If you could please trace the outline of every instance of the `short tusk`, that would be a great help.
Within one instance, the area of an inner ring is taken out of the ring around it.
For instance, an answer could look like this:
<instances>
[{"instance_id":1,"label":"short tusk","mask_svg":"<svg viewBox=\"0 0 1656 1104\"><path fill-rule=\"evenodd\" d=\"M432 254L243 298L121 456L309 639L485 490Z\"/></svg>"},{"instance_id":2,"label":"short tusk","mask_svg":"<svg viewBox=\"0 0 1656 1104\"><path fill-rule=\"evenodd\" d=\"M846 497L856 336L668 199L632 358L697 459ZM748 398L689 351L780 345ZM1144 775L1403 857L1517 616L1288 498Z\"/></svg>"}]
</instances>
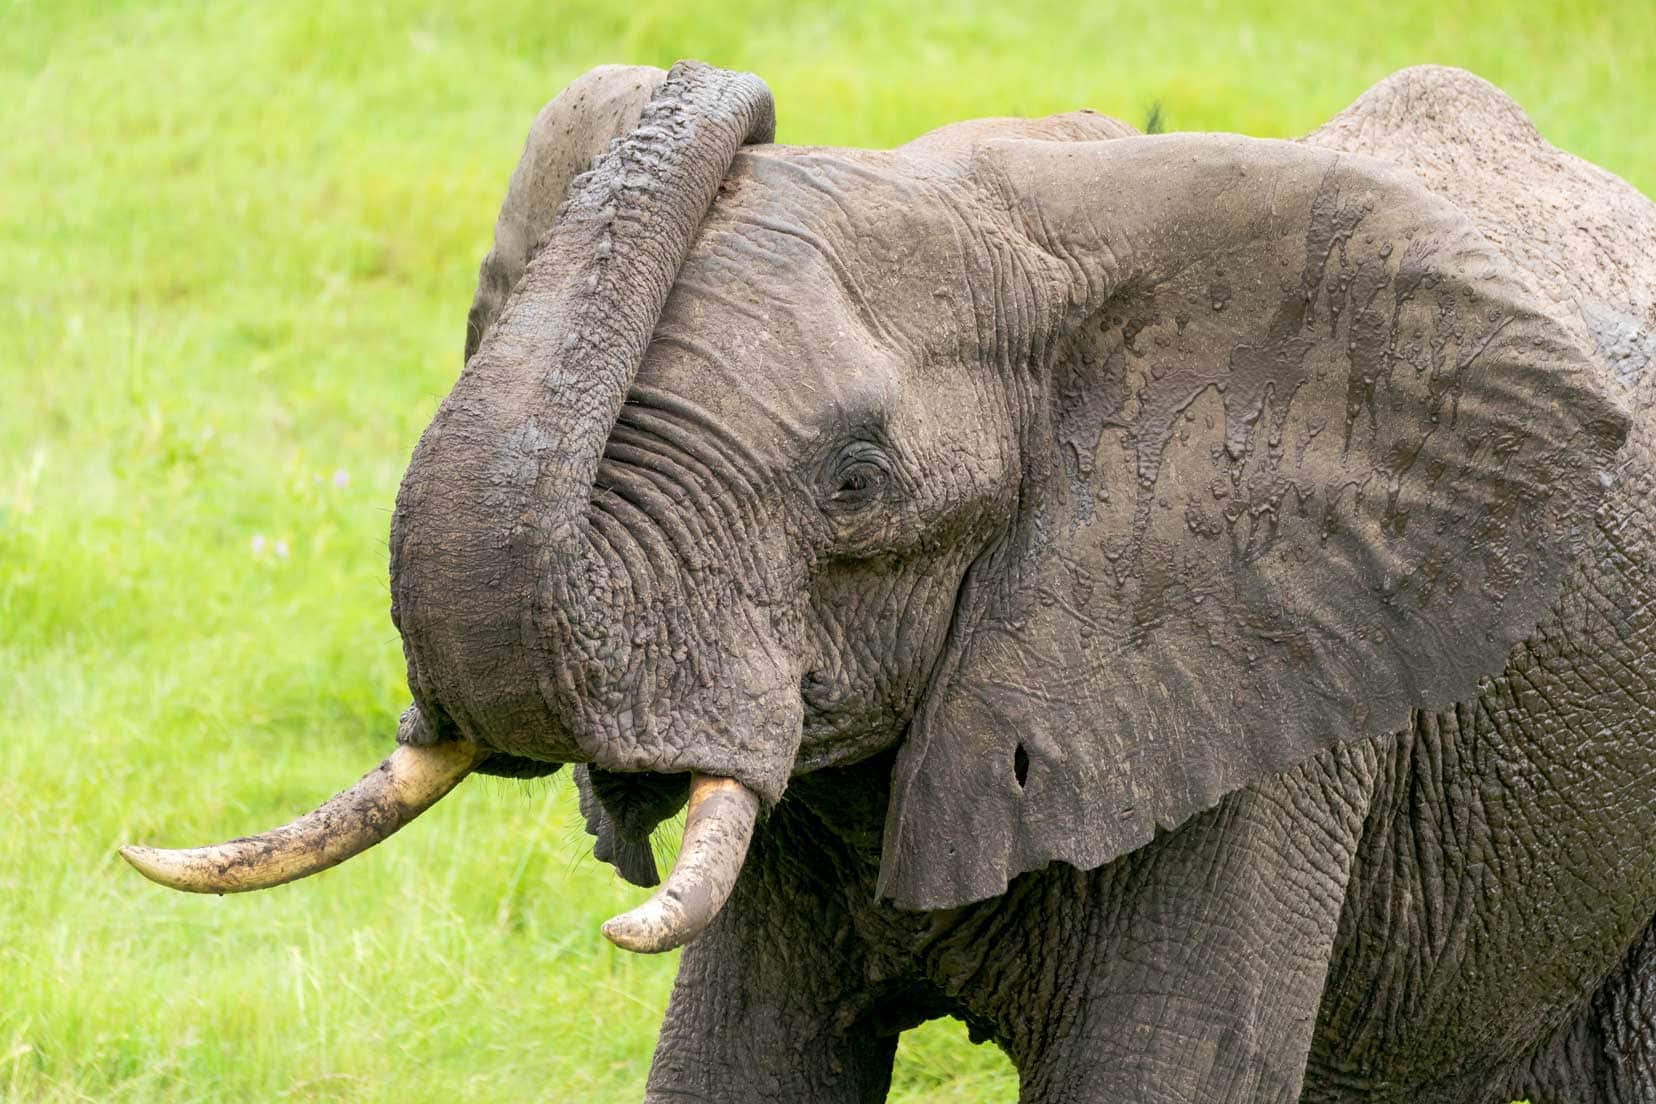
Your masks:
<instances>
[{"instance_id":1,"label":"short tusk","mask_svg":"<svg viewBox=\"0 0 1656 1104\"><path fill-rule=\"evenodd\" d=\"M602 933L620 948L639 953L659 953L679 947L699 935L723 907L741 871L757 817L758 799L751 791L732 779L698 774L692 777L688 816L679 855L667 880L645 903L604 923Z\"/></svg>"},{"instance_id":2,"label":"short tusk","mask_svg":"<svg viewBox=\"0 0 1656 1104\"><path fill-rule=\"evenodd\" d=\"M209 847L172 850L127 845L119 850L123 858L152 881L182 891L219 894L268 888L325 870L383 841L444 796L489 754L471 743L447 742L425 747L401 746L358 783L292 823L263 834Z\"/></svg>"}]
</instances>

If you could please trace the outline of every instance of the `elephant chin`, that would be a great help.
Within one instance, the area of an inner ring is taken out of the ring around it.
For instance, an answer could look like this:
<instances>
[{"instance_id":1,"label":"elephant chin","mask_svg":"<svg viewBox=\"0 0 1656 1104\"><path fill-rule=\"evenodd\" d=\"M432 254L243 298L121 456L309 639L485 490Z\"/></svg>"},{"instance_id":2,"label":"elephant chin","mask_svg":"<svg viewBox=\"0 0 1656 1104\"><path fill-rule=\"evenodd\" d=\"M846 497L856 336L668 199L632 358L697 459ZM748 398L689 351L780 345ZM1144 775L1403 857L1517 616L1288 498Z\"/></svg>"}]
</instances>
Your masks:
<instances>
[{"instance_id":1,"label":"elephant chin","mask_svg":"<svg viewBox=\"0 0 1656 1104\"><path fill-rule=\"evenodd\" d=\"M326 870L381 842L426 810L490 757L490 752L472 743L453 741L427 746L402 745L356 784L295 821L265 833L212 846L173 850L128 845L119 850L123 858L151 881L180 891L221 894L269 888ZM737 781L719 776L692 776L688 818L678 859L666 881L647 902L604 923L603 933L620 948L641 953L656 953L679 947L698 935L721 910L743 866L757 816L758 797Z\"/></svg>"}]
</instances>

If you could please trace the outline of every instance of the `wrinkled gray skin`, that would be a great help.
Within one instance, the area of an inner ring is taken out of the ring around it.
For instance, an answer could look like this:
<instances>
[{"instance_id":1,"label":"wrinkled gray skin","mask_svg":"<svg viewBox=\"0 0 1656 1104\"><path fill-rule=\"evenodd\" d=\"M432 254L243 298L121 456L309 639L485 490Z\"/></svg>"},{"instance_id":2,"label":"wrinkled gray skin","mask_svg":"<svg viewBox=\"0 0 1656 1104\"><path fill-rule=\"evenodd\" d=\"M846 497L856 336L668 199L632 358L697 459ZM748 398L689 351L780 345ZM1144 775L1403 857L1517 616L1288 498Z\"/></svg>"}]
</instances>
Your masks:
<instances>
[{"instance_id":1,"label":"wrinkled gray skin","mask_svg":"<svg viewBox=\"0 0 1656 1104\"><path fill-rule=\"evenodd\" d=\"M1622 182L1545 144L1511 100L1470 74L1430 67L1398 73L1300 143L1204 135L1144 136L1094 113L957 124L891 152L772 147L763 86L686 64L672 74L610 67L587 74L541 114L511 187L468 325L467 369L414 455L393 522L393 597L421 718L412 742L467 737L497 752L483 770L526 777L575 762L598 853L642 885L656 880L647 833L682 804L689 770L737 778L767 811L730 901L684 955L648 1085L649 1101L884 1100L898 1031L949 1014L1012 1056L1026 1101L1656 1101L1656 335L1656 207Z\"/></svg>"}]
</instances>

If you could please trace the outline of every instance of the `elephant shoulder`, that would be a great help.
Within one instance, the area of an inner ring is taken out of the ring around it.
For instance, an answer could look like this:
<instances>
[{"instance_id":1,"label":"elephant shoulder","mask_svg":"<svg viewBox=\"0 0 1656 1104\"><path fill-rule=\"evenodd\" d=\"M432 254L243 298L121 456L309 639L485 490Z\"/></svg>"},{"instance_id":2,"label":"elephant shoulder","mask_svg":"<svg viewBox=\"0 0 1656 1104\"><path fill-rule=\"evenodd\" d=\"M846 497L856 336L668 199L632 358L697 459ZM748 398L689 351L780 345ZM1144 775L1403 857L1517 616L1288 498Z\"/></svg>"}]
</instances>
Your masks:
<instances>
[{"instance_id":1,"label":"elephant shoulder","mask_svg":"<svg viewBox=\"0 0 1656 1104\"><path fill-rule=\"evenodd\" d=\"M1371 88L1303 142L1400 164L1469 216L1489 243L1531 276L1544 298L1556 305L1555 315L1604 365L1613 388L1648 399L1656 397L1656 254L1656 204L1614 174L1550 145L1517 102L1492 84L1464 70L1440 66L1418 66L1399 71Z\"/></svg>"}]
</instances>

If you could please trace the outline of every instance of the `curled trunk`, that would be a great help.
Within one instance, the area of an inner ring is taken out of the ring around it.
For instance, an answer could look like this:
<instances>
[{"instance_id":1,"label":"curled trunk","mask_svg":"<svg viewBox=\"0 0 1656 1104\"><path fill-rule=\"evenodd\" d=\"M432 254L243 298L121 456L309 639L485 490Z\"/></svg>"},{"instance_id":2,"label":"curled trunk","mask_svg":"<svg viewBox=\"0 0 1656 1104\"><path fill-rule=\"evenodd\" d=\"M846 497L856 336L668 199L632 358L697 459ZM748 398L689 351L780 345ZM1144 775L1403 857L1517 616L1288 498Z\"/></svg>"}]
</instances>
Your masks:
<instances>
[{"instance_id":1,"label":"curled trunk","mask_svg":"<svg viewBox=\"0 0 1656 1104\"><path fill-rule=\"evenodd\" d=\"M680 62L645 109L636 129L572 182L561 214L497 320L417 447L398 497L392 530L393 617L403 635L412 689L438 740L463 734L497 750L544 761L586 761L598 754L582 714L590 708L613 709L619 702L601 700L625 662L631 634L622 622L625 581L612 578L613 560L595 554L587 512L602 451L677 273L736 152L744 142L769 141L774 124L769 92L758 78Z\"/></svg>"},{"instance_id":2,"label":"curled trunk","mask_svg":"<svg viewBox=\"0 0 1656 1104\"><path fill-rule=\"evenodd\" d=\"M287 827L214 847L177 851L128 846L121 854L149 878L181 890L222 893L269 887L331 867L392 834L475 769L522 772L524 763L599 762L607 756L602 736L626 724L631 653L643 619L660 615L635 602L625 559L594 536L589 506L603 450L693 237L742 143L769 141L774 125L769 91L754 77L683 62L668 74L633 130L570 183L561 212L492 325L477 325L482 341L417 447L399 493L391 538L392 615L402 634L415 704L398 739L404 745L358 784ZM681 860L658 895L605 927L615 941L634 950L663 950L691 939L719 912L741 868L759 805L755 794L731 779L697 776ZM798 732L795 677L782 704L723 725ZM629 770L656 769L656 755L609 750Z\"/></svg>"}]
</instances>

